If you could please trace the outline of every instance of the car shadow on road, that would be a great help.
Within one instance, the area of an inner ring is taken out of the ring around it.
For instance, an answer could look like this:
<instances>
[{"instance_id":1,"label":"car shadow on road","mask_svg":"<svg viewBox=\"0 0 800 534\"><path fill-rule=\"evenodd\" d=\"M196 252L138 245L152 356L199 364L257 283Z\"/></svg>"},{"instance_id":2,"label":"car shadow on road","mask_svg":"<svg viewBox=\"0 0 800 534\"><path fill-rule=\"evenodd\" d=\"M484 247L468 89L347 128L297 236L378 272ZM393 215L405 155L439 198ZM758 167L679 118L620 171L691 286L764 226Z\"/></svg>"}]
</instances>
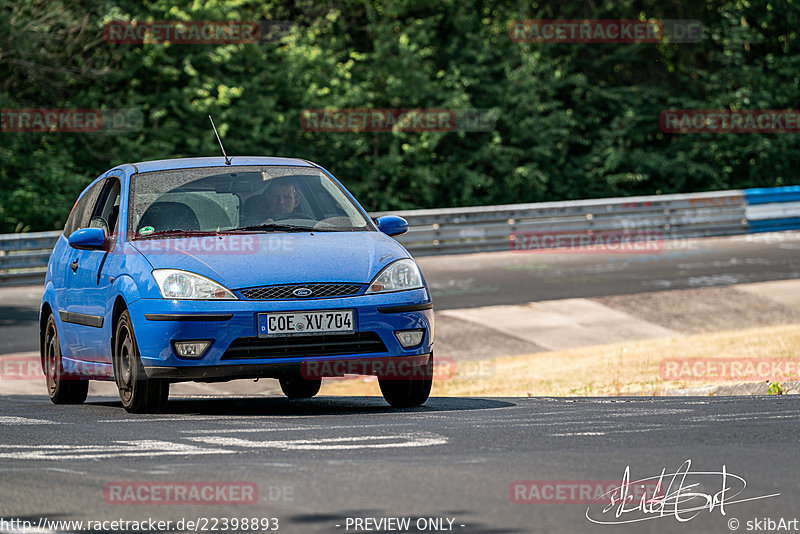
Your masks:
<instances>
[{"instance_id":1,"label":"car shadow on road","mask_svg":"<svg viewBox=\"0 0 800 534\"><path fill-rule=\"evenodd\" d=\"M313 416L386 413L417 413L493 409L514 406L512 402L490 399L463 397L432 397L421 407L402 409L391 408L381 397L368 397L319 397L312 399L294 400L278 397L256 397L238 398L234 397L192 398L171 398L164 409L159 412L160 415L220 415L241 416L245 415L284 416ZM97 402L87 401L88 405L116 407L122 409L120 402L101 401Z\"/></svg>"}]
</instances>

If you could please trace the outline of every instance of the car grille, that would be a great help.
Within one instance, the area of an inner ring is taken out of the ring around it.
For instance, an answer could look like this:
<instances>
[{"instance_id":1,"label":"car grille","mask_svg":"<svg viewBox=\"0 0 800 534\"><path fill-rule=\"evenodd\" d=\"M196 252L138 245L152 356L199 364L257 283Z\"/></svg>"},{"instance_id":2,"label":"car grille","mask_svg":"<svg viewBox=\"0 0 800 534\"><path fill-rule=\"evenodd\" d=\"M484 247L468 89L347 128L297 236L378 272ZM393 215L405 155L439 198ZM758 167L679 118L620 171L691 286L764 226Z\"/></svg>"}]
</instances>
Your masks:
<instances>
[{"instance_id":1,"label":"car grille","mask_svg":"<svg viewBox=\"0 0 800 534\"><path fill-rule=\"evenodd\" d=\"M246 337L235 339L223 355L221 360L248 359L260 359L294 357L328 356L386 352L386 347L376 332L357 332L353 334L346 334L299 336L284 336L272 338Z\"/></svg>"},{"instance_id":2,"label":"car grille","mask_svg":"<svg viewBox=\"0 0 800 534\"><path fill-rule=\"evenodd\" d=\"M361 292L362 286L358 284L294 284L290 285L267 286L252 288L241 290L241 294L247 299L260 300L294 299L303 298L313 299L314 298L325 298L353 296ZM311 295L303 296L294 295L294 291L301 288L305 288L312 291Z\"/></svg>"}]
</instances>

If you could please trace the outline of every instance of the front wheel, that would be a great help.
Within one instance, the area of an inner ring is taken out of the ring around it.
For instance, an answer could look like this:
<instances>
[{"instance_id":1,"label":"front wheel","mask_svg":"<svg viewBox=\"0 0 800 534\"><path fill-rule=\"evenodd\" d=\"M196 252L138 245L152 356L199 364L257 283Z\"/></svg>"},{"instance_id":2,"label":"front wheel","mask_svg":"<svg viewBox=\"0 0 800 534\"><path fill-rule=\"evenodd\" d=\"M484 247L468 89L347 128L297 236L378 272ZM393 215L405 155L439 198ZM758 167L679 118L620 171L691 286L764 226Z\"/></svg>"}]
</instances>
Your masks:
<instances>
[{"instance_id":1,"label":"front wheel","mask_svg":"<svg viewBox=\"0 0 800 534\"><path fill-rule=\"evenodd\" d=\"M141 361L132 326L130 315L127 310L121 314L116 327L114 359L114 369L115 377L123 407L130 413L146 413L157 411L165 406L169 393L169 382L165 380L148 379Z\"/></svg>"},{"instance_id":2,"label":"front wheel","mask_svg":"<svg viewBox=\"0 0 800 534\"><path fill-rule=\"evenodd\" d=\"M384 376L378 376L379 385L384 398L392 407L401 408L417 407L425 403L428 399L431 391L433 378L433 352L424 366L415 367L410 377Z\"/></svg>"},{"instance_id":3,"label":"front wheel","mask_svg":"<svg viewBox=\"0 0 800 534\"><path fill-rule=\"evenodd\" d=\"M285 395L290 399L312 398L320 391L322 379L306 379L302 377L293 377L283 377L279 379L281 388Z\"/></svg>"},{"instance_id":4,"label":"front wheel","mask_svg":"<svg viewBox=\"0 0 800 534\"><path fill-rule=\"evenodd\" d=\"M54 317L50 315L47 321L43 341L44 367L50 399L55 404L81 404L87 399L89 381L81 379L76 376L67 375L63 368L59 339Z\"/></svg>"}]
</instances>

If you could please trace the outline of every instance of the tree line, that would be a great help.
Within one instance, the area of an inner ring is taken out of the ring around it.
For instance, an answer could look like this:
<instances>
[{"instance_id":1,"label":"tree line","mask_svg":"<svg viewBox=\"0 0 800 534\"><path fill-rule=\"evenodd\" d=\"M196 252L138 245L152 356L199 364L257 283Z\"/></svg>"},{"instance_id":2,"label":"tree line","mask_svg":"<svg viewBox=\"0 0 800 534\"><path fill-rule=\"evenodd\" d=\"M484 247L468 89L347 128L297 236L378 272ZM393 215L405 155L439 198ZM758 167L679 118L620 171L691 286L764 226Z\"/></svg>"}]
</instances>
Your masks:
<instances>
[{"instance_id":1,"label":"tree line","mask_svg":"<svg viewBox=\"0 0 800 534\"><path fill-rule=\"evenodd\" d=\"M0 136L0 233L60 229L77 195L92 179L116 164L146 160L220 154L206 116L212 113L229 154L299 157L318 162L340 179L369 210L429 208L684 192L796 184L800 157L796 133L677 133L665 131L659 122L664 110L793 109L800 89L800 57L797 39L800 6L787 1L711 0L704 3L647 0L538 2L510 0L389 0L204 0L177 6L171 1L18 0L0 5L0 109L101 110L106 121L102 128L73 131L13 131L7 110ZM693 20L702 23L702 37L694 42L591 43L533 42L513 38L512 23L528 20ZM109 38L108 27L116 21L253 21L262 38L229 44L124 44ZM381 125L397 122L386 115L405 110L440 110L454 127L384 128L353 132L341 125L359 110L383 110ZM328 117L328 128L309 127L309 114L337 108L350 114Z\"/></svg>"}]
</instances>

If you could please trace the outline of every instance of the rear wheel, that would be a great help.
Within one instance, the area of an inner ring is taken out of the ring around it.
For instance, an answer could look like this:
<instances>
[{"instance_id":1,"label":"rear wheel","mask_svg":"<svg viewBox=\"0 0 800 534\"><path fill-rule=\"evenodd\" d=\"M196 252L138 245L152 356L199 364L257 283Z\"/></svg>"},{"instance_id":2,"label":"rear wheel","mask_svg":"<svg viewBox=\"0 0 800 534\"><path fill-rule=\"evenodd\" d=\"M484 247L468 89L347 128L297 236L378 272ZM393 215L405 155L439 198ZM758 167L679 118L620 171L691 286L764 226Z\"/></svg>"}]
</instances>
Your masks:
<instances>
[{"instance_id":1,"label":"rear wheel","mask_svg":"<svg viewBox=\"0 0 800 534\"><path fill-rule=\"evenodd\" d=\"M129 314L127 310L121 314L116 327L114 361L114 369L115 377L123 407L130 413L147 413L159 410L165 406L169 395L169 382L165 380L148 379L141 361Z\"/></svg>"},{"instance_id":2,"label":"rear wheel","mask_svg":"<svg viewBox=\"0 0 800 534\"><path fill-rule=\"evenodd\" d=\"M281 388L285 395L290 399L312 398L320 391L322 379L306 379L302 377L293 377L283 377L279 379Z\"/></svg>"},{"instance_id":3,"label":"rear wheel","mask_svg":"<svg viewBox=\"0 0 800 534\"><path fill-rule=\"evenodd\" d=\"M44 367L50 399L55 404L81 404L87 399L89 381L75 376L68 375L64 372L61 355L59 338L54 318L51 314L47 320L43 342L44 356Z\"/></svg>"},{"instance_id":4,"label":"rear wheel","mask_svg":"<svg viewBox=\"0 0 800 534\"><path fill-rule=\"evenodd\" d=\"M379 385L384 398L392 407L399 408L415 407L424 404L429 397L432 386L433 376L433 353L430 354L427 364L417 367L410 377L384 376L378 376Z\"/></svg>"}]
</instances>

